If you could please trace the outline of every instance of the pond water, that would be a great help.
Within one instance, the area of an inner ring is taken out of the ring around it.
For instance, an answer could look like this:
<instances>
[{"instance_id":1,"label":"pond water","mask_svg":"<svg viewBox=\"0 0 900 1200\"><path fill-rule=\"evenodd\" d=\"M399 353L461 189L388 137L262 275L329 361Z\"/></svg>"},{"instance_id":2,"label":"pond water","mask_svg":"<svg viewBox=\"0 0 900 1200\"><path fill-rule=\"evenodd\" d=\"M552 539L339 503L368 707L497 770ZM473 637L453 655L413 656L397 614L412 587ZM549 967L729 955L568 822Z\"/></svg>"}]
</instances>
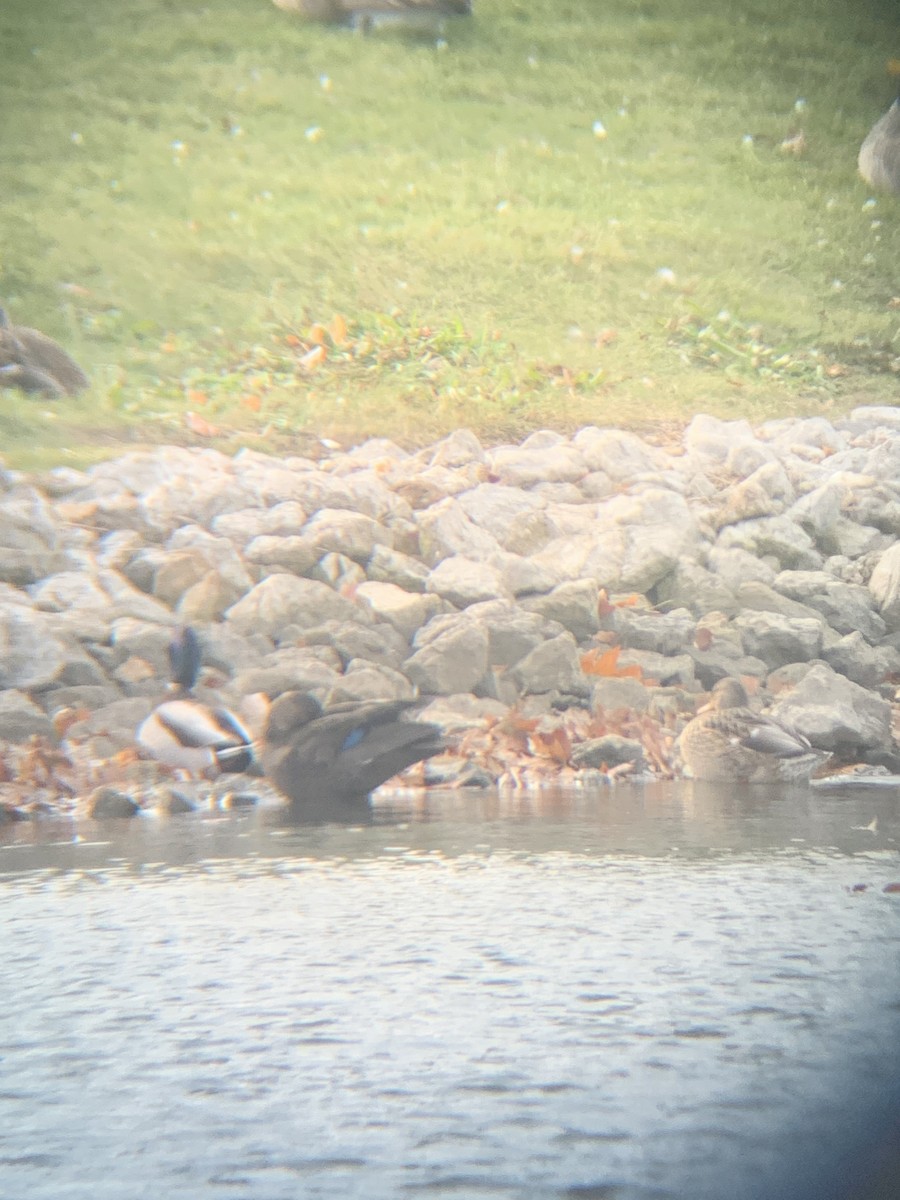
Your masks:
<instances>
[{"instance_id":1,"label":"pond water","mask_svg":"<svg viewBox=\"0 0 900 1200\"><path fill-rule=\"evenodd\" d=\"M265 812L78 826L28 825L6 829L0 851L3 957L0 1014L0 1197L4 1200L279 1200L300 1197L652 1200L897 1200L900 1093L896 1080L900 1022L900 896L883 890L900 879L900 800L896 791L729 791L682 784L504 799L494 795L432 794L424 810L388 813L369 827L284 828Z\"/></svg>"}]
</instances>

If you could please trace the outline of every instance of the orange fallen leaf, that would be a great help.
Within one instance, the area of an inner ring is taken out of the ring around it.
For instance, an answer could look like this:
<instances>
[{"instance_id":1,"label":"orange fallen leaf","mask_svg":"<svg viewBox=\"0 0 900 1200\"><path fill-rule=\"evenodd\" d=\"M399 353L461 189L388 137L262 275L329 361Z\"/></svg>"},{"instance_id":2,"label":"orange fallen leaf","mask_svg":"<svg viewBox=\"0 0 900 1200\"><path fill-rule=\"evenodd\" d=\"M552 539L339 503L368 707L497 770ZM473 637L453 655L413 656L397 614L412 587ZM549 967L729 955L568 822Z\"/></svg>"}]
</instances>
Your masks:
<instances>
[{"instance_id":1,"label":"orange fallen leaf","mask_svg":"<svg viewBox=\"0 0 900 1200\"><path fill-rule=\"evenodd\" d=\"M580 661L582 669L586 674L604 677L625 678L635 678L640 680L642 676L641 668L636 664L619 668L618 659L622 650L622 646L614 646L606 650L591 650L582 655Z\"/></svg>"},{"instance_id":2,"label":"orange fallen leaf","mask_svg":"<svg viewBox=\"0 0 900 1200\"><path fill-rule=\"evenodd\" d=\"M256 394L247 394L242 397L242 404L254 412L260 412L262 402L260 396Z\"/></svg>"},{"instance_id":3,"label":"orange fallen leaf","mask_svg":"<svg viewBox=\"0 0 900 1200\"><path fill-rule=\"evenodd\" d=\"M327 352L325 346L320 344L315 346L299 359L299 365L305 371L313 371L323 364L327 356Z\"/></svg>"},{"instance_id":4,"label":"orange fallen leaf","mask_svg":"<svg viewBox=\"0 0 900 1200\"><path fill-rule=\"evenodd\" d=\"M202 406L206 404L208 400L208 396L204 391L193 389L189 389L187 392L187 398L190 403L198 406Z\"/></svg>"},{"instance_id":5,"label":"orange fallen leaf","mask_svg":"<svg viewBox=\"0 0 900 1200\"><path fill-rule=\"evenodd\" d=\"M701 651L708 651L712 645L713 639L712 631L705 627L700 627L695 631L694 643L697 649Z\"/></svg>"},{"instance_id":6,"label":"orange fallen leaf","mask_svg":"<svg viewBox=\"0 0 900 1200\"><path fill-rule=\"evenodd\" d=\"M115 753L109 761L117 767L127 766L140 760L140 754L136 747L127 747Z\"/></svg>"},{"instance_id":7,"label":"orange fallen leaf","mask_svg":"<svg viewBox=\"0 0 900 1200\"><path fill-rule=\"evenodd\" d=\"M327 336L326 328L321 323L317 323L312 326L309 335L309 340L317 345L322 346L325 344Z\"/></svg>"},{"instance_id":8,"label":"orange fallen leaf","mask_svg":"<svg viewBox=\"0 0 900 1200\"><path fill-rule=\"evenodd\" d=\"M528 738L529 748L534 755L549 758L557 762L564 763L568 761L571 753L571 741L565 729L561 727L546 733L536 731Z\"/></svg>"},{"instance_id":9,"label":"orange fallen leaf","mask_svg":"<svg viewBox=\"0 0 900 1200\"><path fill-rule=\"evenodd\" d=\"M339 314L334 316L328 328L332 340L335 345L342 345L346 343L348 330L346 320Z\"/></svg>"},{"instance_id":10,"label":"orange fallen leaf","mask_svg":"<svg viewBox=\"0 0 900 1200\"><path fill-rule=\"evenodd\" d=\"M201 437L213 437L218 436L220 432L219 428L211 424L194 412L188 411L185 415L185 424L189 431Z\"/></svg>"},{"instance_id":11,"label":"orange fallen leaf","mask_svg":"<svg viewBox=\"0 0 900 1200\"><path fill-rule=\"evenodd\" d=\"M297 347L303 344L301 338L295 334L290 333L284 336L284 340L285 344L291 347Z\"/></svg>"}]
</instances>

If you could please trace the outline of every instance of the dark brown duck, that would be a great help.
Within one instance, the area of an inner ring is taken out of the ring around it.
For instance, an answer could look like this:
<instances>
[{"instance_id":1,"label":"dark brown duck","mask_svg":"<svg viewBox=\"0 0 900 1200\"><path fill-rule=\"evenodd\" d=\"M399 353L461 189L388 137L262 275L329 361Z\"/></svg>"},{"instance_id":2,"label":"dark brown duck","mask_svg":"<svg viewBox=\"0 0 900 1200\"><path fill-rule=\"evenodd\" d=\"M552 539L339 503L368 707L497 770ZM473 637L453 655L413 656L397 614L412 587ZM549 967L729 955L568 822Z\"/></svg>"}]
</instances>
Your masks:
<instances>
[{"instance_id":1,"label":"dark brown duck","mask_svg":"<svg viewBox=\"0 0 900 1200\"><path fill-rule=\"evenodd\" d=\"M417 702L405 700L343 703L324 709L313 696L296 691L283 694L271 705L260 760L265 775L288 800L291 817L296 820L321 820L358 819L368 813L368 796L378 786L415 763L440 752L445 747L440 729L435 725L404 719L404 714Z\"/></svg>"}]
</instances>

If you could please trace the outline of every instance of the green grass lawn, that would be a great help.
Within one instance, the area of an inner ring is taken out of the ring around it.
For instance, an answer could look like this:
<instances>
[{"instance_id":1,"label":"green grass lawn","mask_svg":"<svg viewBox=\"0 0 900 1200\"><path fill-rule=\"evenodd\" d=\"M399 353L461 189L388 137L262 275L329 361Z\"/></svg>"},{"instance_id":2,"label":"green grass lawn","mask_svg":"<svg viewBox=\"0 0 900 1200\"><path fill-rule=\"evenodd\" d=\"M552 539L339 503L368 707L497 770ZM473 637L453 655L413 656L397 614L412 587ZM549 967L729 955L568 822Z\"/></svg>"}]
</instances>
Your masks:
<instances>
[{"instance_id":1,"label":"green grass lawn","mask_svg":"<svg viewBox=\"0 0 900 1200\"><path fill-rule=\"evenodd\" d=\"M871 195L855 173L859 142L893 97L886 62L900 51L892 3L753 0L475 0L475 18L451 23L444 46L397 32L365 37L304 23L263 0L5 0L0 13L0 297L15 322L37 326L63 342L94 380L89 394L62 402L2 392L0 447L10 465L86 462L134 443L164 441L284 449L317 434L351 441L379 433L414 445L463 424L490 438L592 423L649 427L684 422L696 411L749 416L842 412L857 402L895 403L900 391L900 201ZM781 144L802 132L805 145L797 155Z\"/></svg>"}]
</instances>

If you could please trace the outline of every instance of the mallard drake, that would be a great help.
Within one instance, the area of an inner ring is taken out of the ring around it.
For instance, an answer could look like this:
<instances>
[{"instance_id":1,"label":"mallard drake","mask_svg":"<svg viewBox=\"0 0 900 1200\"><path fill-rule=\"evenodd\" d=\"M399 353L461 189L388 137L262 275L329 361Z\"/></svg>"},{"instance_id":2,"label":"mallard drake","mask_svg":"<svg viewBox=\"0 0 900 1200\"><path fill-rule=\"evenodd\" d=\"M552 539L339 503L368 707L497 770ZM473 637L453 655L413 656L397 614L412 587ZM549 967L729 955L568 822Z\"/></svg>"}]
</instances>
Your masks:
<instances>
[{"instance_id":1,"label":"mallard drake","mask_svg":"<svg viewBox=\"0 0 900 1200\"><path fill-rule=\"evenodd\" d=\"M220 772L241 773L253 768L255 760L251 736L234 714L227 709L205 705L192 696L201 665L201 649L196 633L190 626L183 626L175 633L168 647L172 674L172 697L159 704L137 730L136 738L139 745L153 757L171 766L201 774L213 768Z\"/></svg>"},{"instance_id":2,"label":"mallard drake","mask_svg":"<svg viewBox=\"0 0 900 1200\"><path fill-rule=\"evenodd\" d=\"M54 341L34 328L11 324L5 311L0 307L0 387L15 387L27 392L39 392L56 398L77 393L89 386L89 380L77 363Z\"/></svg>"},{"instance_id":3,"label":"mallard drake","mask_svg":"<svg viewBox=\"0 0 900 1200\"><path fill-rule=\"evenodd\" d=\"M737 678L724 678L713 687L711 702L690 721L678 738L678 747L686 774L697 780L739 783L808 782L813 769L828 759L830 755L813 747L805 736L787 724L751 710L745 688Z\"/></svg>"},{"instance_id":4,"label":"mallard drake","mask_svg":"<svg viewBox=\"0 0 900 1200\"><path fill-rule=\"evenodd\" d=\"M874 188L890 191L900 196L900 97L898 97L884 115L876 122L863 142L858 157L858 169L865 182Z\"/></svg>"},{"instance_id":5,"label":"mallard drake","mask_svg":"<svg viewBox=\"0 0 900 1200\"><path fill-rule=\"evenodd\" d=\"M401 718L416 702L405 700L343 703L324 709L314 696L295 691L282 694L270 707L260 760L265 775L288 800L291 817L301 820L332 820L347 817L358 819L368 811L368 796L374 789L411 765L442 751L444 744L440 729L434 725Z\"/></svg>"},{"instance_id":6,"label":"mallard drake","mask_svg":"<svg viewBox=\"0 0 900 1200\"><path fill-rule=\"evenodd\" d=\"M438 27L448 16L463 16L471 14L471 0L273 0L277 7L300 14L308 19L346 25L368 31L379 25L392 23L429 28Z\"/></svg>"}]
</instances>

